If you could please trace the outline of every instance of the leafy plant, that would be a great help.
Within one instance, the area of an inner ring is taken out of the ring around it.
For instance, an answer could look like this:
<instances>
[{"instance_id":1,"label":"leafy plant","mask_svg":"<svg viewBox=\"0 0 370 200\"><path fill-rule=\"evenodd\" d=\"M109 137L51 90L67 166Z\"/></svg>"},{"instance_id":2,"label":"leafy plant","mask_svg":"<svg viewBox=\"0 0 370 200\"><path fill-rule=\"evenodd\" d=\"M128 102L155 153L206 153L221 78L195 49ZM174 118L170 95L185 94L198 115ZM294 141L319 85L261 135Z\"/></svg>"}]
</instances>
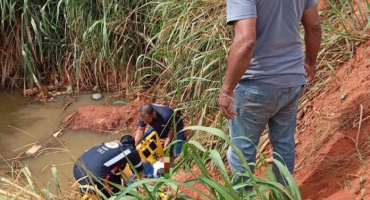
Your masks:
<instances>
[{"instance_id":1,"label":"leafy plant","mask_svg":"<svg viewBox=\"0 0 370 200\"><path fill-rule=\"evenodd\" d=\"M240 160L247 171L242 174L250 178L246 181L234 184L233 179L236 174L228 174L227 170L221 155L217 150L213 149L204 148L200 142L192 140L183 145L183 158L172 170L170 178L146 179L140 180L123 189L122 193L115 198L119 199L135 188L142 186L154 185L154 187L148 187L149 192L136 198L155 199L152 195L158 193L162 187L168 187L171 192L167 192L168 195L177 196L184 198L191 198L181 193L178 187L180 186L188 188L202 196L205 199L281 199L301 199L300 193L297 184L287 168L278 161L274 160L283 176L286 177L289 186L285 187L279 183L276 182L276 178L271 168L266 160L261 156L262 159L256 165L257 169L262 166L266 167L267 173L261 178L255 175L250 171L249 166L243 154L231 141L225 133L218 129L214 128L198 126L193 126L185 128L188 130L197 130L207 132L223 140L234 149ZM193 174L197 178L181 182L172 180L172 176L182 167L187 171ZM221 175L222 182L211 177L209 172L207 162L213 162L216 166L213 172ZM206 187L210 195L206 194L191 184L198 183ZM248 193L239 190L247 185L254 186L254 190ZM194 162L194 166L200 169L200 174L187 164L191 157Z\"/></svg>"}]
</instances>

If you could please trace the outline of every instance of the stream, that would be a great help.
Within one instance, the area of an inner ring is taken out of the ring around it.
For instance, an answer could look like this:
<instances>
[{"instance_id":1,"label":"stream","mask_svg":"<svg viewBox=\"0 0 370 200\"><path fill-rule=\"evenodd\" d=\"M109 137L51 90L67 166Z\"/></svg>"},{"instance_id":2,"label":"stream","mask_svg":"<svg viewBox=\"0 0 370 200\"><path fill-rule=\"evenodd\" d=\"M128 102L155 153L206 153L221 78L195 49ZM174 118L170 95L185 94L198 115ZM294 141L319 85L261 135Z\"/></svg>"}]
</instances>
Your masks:
<instances>
[{"instance_id":1,"label":"stream","mask_svg":"<svg viewBox=\"0 0 370 200\"><path fill-rule=\"evenodd\" d=\"M53 134L59 130L62 120L67 116L71 114L79 107L92 104L104 104L105 98L98 101L92 100L90 93L82 94L73 98L69 98L65 95L58 96L54 102L49 102L45 104L41 102L31 100L27 100L20 94L13 94L0 91L0 173L10 174L11 168L11 161L6 162L3 160L8 160L13 158L32 147L35 142L46 140ZM95 145L105 142L120 138L122 133L106 133L102 134L87 130L80 130L76 131L66 128L57 142L46 151L35 157L26 158L20 161L23 166L28 166L36 182L45 189L50 182L50 191L55 194L56 191L51 167L56 167L58 174L58 179L62 192L70 193L72 184L74 181L72 170L74 161L86 150ZM64 110L66 104L70 103L68 107Z\"/></svg>"}]
</instances>

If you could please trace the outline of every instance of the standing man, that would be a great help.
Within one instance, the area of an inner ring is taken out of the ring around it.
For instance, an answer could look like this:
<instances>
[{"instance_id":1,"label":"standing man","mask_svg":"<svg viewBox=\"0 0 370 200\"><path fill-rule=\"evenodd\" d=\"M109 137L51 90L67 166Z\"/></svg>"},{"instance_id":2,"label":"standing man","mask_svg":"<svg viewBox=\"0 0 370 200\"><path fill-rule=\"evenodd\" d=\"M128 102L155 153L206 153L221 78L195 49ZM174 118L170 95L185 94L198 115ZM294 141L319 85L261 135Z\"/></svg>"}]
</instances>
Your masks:
<instances>
[{"instance_id":1,"label":"standing man","mask_svg":"<svg viewBox=\"0 0 370 200\"><path fill-rule=\"evenodd\" d=\"M146 137L154 131L156 131L161 139L164 139L164 149L174 140L178 140L176 143L172 144L170 152L173 157L177 157L181 152L183 143L185 138L182 130L184 126L179 112L176 112L167 106L155 104L145 104L140 107L139 111L140 117L139 124L139 128L136 134L135 138L136 146ZM151 127L145 132L145 128L148 123Z\"/></svg>"},{"instance_id":2,"label":"standing man","mask_svg":"<svg viewBox=\"0 0 370 200\"><path fill-rule=\"evenodd\" d=\"M264 128L268 125L269 131L268 135L273 147L273 151L279 155L273 157L286 165L291 173L293 173L295 160L295 144L294 135L296 127L296 118L298 102L303 92L306 81L312 81L315 75L315 65L321 41L321 25L315 0L227 0L227 24L233 26L235 36L228 55L227 68L224 81L218 99L221 112L229 122L230 132L232 141L243 153L249 164L256 163L256 148ZM230 147L227 156L232 171L245 171L234 151ZM302 50L302 46L300 34L300 21L305 29L305 56ZM279 182L286 185L277 168L274 164L273 169ZM251 140L239 139L234 139L241 136L247 137ZM254 167L250 165L251 170L254 171ZM241 182L242 177L238 177Z\"/></svg>"},{"instance_id":3,"label":"standing man","mask_svg":"<svg viewBox=\"0 0 370 200\"><path fill-rule=\"evenodd\" d=\"M145 176L141 173L143 170L143 166L140 155L136 150L134 137L125 134L120 141L114 141L106 143L93 147L85 152L75 163L73 172L75 179L82 185L96 185L99 190L107 197L109 198L112 193L116 193L121 190L110 183L121 185L121 174L116 174L123 170L130 161L133 167L133 168L130 167L132 171L136 170L142 177ZM83 188L82 193L86 192Z\"/></svg>"}]
</instances>

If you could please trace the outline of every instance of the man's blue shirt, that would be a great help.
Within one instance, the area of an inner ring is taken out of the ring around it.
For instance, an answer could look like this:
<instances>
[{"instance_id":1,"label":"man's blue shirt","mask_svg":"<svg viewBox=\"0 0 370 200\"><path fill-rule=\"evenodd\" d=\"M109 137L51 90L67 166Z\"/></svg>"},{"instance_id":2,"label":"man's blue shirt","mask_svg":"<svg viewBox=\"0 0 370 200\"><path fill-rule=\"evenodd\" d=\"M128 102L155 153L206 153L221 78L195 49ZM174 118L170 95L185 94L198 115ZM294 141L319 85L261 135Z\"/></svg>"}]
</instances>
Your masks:
<instances>
[{"instance_id":1,"label":"man's blue shirt","mask_svg":"<svg viewBox=\"0 0 370 200\"><path fill-rule=\"evenodd\" d=\"M160 135L160 138L164 138L168 137L168 134L171 127L173 128L176 127L176 132L182 131L183 127L183 121L181 118L179 113L176 113L176 115L174 115L174 110L173 110L167 106L151 104L157 115L157 118L152 120L153 121L148 124ZM146 127L147 124L143 121L139 120L139 126L142 127Z\"/></svg>"}]
</instances>

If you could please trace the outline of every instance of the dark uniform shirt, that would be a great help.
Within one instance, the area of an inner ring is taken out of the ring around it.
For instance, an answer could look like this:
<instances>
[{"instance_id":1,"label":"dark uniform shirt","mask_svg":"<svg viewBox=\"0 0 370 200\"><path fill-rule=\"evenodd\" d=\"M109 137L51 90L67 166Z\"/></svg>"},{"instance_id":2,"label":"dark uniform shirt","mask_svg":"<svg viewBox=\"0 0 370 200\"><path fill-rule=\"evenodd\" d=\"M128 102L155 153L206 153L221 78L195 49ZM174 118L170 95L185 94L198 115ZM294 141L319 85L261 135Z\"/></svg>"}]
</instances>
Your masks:
<instances>
[{"instance_id":1,"label":"dark uniform shirt","mask_svg":"<svg viewBox=\"0 0 370 200\"><path fill-rule=\"evenodd\" d=\"M148 124L160 135L160 138L164 138L168 137L168 135L170 128L172 128L176 126L176 132L182 131L183 127L183 121L180 116L179 111L174 116L174 110L173 110L167 106L166 106L151 104L157 115L157 118L152 120L153 121ZM143 121L139 120L139 126L142 127L146 127L147 124Z\"/></svg>"},{"instance_id":2,"label":"dark uniform shirt","mask_svg":"<svg viewBox=\"0 0 370 200\"><path fill-rule=\"evenodd\" d=\"M118 169L123 170L128 162L128 159L139 173L143 170L143 165L139 154L136 150L134 145L123 142L120 143L116 142L111 142L109 143L104 143L98 146L96 146L86 151L77 161L74 166L74 176L77 181L88 174L92 173L91 178L95 183L100 183L98 182L102 180L97 181L93 176L103 179L107 177L107 175L114 176L114 170L114 169ZM79 181L80 185L90 184L90 178L88 177ZM118 171L115 172L116 174Z\"/></svg>"}]
</instances>

